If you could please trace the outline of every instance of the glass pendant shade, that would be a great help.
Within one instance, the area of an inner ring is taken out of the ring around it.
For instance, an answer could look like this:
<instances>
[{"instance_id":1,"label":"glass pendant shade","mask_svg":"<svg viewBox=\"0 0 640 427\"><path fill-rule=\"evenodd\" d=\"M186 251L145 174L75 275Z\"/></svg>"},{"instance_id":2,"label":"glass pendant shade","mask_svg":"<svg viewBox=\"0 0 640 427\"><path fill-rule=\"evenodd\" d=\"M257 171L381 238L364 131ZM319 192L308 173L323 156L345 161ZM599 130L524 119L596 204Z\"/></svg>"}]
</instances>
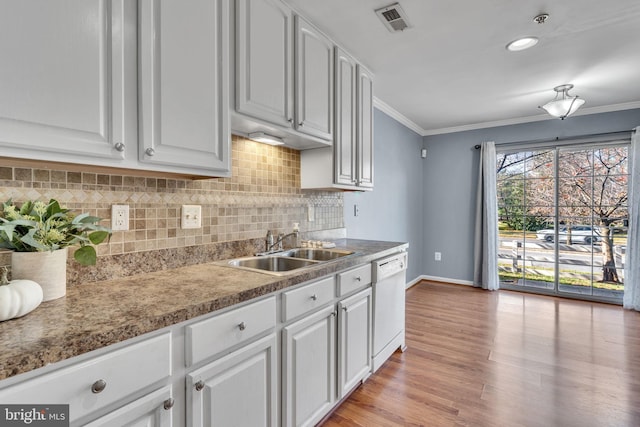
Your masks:
<instances>
[{"instance_id":1,"label":"glass pendant shade","mask_svg":"<svg viewBox=\"0 0 640 427\"><path fill-rule=\"evenodd\" d=\"M554 117L560 118L562 120L575 112L585 103L585 99L581 99L577 96L571 96L567 93L574 86L572 85L568 84L555 87L554 89L557 93L555 99L547 103L540 108L544 109L547 113Z\"/></svg>"}]
</instances>

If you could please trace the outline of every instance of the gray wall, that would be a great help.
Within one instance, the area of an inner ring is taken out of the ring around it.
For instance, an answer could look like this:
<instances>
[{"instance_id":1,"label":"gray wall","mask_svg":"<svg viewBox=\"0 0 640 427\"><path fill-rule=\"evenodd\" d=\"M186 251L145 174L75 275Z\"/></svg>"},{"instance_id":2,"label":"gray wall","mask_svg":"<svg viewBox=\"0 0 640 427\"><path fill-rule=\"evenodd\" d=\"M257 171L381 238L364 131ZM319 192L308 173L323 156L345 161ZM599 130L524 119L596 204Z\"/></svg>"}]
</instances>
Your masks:
<instances>
[{"instance_id":1,"label":"gray wall","mask_svg":"<svg viewBox=\"0 0 640 427\"><path fill-rule=\"evenodd\" d=\"M473 252L474 218L477 183L479 152L474 146L484 141L493 141L497 144L502 143L567 137L629 130L640 125L640 109L572 117L562 121L557 119L530 123L424 137L424 142L429 154L423 164L423 188L421 197L425 200L422 212L424 219L424 259L420 274L462 282L471 282L473 278ZM442 261L434 261L434 254L437 250L442 253Z\"/></svg>"},{"instance_id":2,"label":"gray wall","mask_svg":"<svg viewBox=\"0 0 640 427\"><path fill-rule=\"evenodd\" d=\"M404 242L409 242L409 267L406 280L411 281L423 274L422 260L424 259L423 248L424 222L422 214L423 206L423 192L422 185L424 160L419 157L423 142L422 137L377 109L374 112L374 188L373 192L344 193L344 206L345 224L349 238L356 238ZM359 216L354 216L354 204L359 206Z\"/></svg>"}]
</instances>

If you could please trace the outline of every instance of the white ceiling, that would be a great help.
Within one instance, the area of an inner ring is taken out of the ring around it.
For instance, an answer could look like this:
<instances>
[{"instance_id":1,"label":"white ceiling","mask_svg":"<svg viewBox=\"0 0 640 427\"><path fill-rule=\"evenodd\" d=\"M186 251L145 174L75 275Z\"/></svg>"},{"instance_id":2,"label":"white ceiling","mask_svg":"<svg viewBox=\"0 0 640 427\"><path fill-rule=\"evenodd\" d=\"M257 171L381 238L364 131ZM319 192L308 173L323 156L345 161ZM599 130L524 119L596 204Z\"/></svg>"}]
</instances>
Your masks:
<instances>
[{"instance_id":1,"label":"white ceiling","mask_svg":"<svg viewBox=\"0 0 640 427\"><path fill-rule=\"evenodd\" d=\"M536 108L555 97L553 87L569 82L576 87L569 93L585 99L586 103L575 115L640 107L640 0L558 0L554 1L474 0L398 0L413 27L402 32L390 33L373 11L397 0L284 0L370 69L375 74L375 94L378 106L398 118L420 134L425 135L547 119L546 113ZM509 52L504 48L508 42L525 35L537 36L541 41L533 48L519 52ZM543 12L551 15L545 24L536 24L532 18Z\"/></svg>"}]
</instances>

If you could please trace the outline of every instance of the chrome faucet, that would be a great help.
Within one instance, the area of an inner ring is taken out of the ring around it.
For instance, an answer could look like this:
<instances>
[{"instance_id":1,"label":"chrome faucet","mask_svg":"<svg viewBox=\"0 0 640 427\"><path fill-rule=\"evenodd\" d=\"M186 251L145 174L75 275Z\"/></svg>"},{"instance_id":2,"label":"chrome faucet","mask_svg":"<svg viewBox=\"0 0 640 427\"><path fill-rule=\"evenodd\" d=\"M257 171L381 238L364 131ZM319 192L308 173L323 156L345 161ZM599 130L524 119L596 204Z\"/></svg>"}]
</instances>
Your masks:
<instances>
[{"instance_id":1,"label":"chrome faucet","mask_svg":"<svg viewBox=\"0 0 640 427\"><path fill-rule=\"evenodd\" d=\"M268 230L267 233L265 243L265 251L268 252L269 252L274 245L274 238L271 230Z\"/></svg>"},{"instance_id":2,"label":"chrome faucet","mask_svg":"<svg viewBox=\"0 0 640 427\"><path fill-rule=\"evenodd\" d=\"M264 254L269 254L267 253L276 252L272 249L277 246L279 251L283 250L282 244L285 239L291 236L295 236L295 241L294 246L297 246L299 230L295 230L291 233L286 234L280 233L276 239L274 239L273 233L269 230L266 237L265 244L265 250Z\"/></svg>"}]
</instances>

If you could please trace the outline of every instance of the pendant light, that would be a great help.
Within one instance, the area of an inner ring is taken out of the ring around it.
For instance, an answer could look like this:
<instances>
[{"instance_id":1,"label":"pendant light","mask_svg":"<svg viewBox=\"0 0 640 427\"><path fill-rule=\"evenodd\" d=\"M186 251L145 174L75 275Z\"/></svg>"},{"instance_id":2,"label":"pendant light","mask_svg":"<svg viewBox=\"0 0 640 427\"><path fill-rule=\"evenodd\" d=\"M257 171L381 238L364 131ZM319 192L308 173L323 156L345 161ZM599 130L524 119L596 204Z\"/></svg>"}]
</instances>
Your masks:
<instances>
[{"instance_id":1,"label":"pendant light","mask_svg":"<svg viewBox=\"0 0 640 427\"><path fill-rule=\"evenodd\" d=\"M553 90L557 92L555 98L539 108L544 109L549 114L554 117L560 118L562 120L575 112L585 103L585 99L581 99L577 96L569 96L568 91L574 87L572 84L566 84L557 86Z\"/></svg>"}]
</instances>

